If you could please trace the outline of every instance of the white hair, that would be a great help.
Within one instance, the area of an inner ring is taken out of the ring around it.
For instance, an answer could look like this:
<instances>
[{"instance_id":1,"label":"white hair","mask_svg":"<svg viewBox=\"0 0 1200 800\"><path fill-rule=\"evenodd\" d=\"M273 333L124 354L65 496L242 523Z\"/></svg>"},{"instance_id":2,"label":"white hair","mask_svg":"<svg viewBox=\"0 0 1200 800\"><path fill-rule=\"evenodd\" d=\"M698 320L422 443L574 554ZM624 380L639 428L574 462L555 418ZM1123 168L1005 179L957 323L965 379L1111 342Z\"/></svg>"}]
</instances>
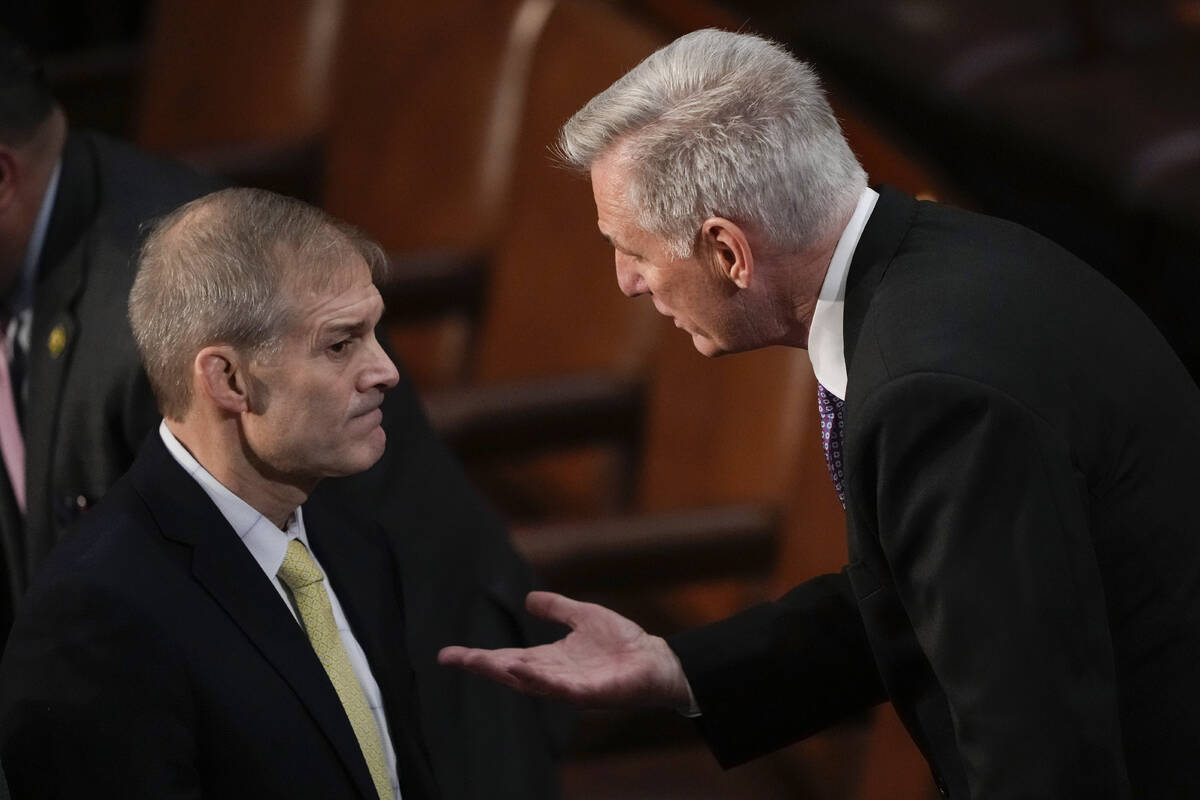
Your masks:
<instances>
[{"instance_id":1,"label":"white hair","mask_svg":"<svg viewBox=\"0 0 1200 800\"><path fill-rule=\"evenodd\" d=\"M691 255L702 221L713 215L754 226L772 247L782 252L800 252L827 234L851 208L867 184L866 174L847 144L813 70L776 43L751 35L707 29L687 34L654 53L584 106L563 126L556 148L565 164L585 172L600 158L620 149L631 165L627 199L642 228L664 237L675 256Z\"/></svg>"}]
</instances>

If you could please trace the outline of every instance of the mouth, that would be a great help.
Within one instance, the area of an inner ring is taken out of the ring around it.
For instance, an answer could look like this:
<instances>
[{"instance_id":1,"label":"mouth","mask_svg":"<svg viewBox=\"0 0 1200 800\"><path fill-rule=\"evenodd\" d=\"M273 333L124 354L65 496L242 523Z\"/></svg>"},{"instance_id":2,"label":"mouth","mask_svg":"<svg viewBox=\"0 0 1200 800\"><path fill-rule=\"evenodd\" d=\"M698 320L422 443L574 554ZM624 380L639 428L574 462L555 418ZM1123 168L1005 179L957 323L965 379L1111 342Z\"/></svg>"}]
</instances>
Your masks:
<instances>
[{"instance_id":1,"label":"mouth","mask_svg":"<svg viewBox=\"0 0 1200 800\"><path fill-rule=\"evenodd\" d=\"M350 418L354 421L361 421L368 422L375 425L379 425L382 421L383 414L382 413L381 404L377 404L355 414Z\"/></svg>"}]
</instances>

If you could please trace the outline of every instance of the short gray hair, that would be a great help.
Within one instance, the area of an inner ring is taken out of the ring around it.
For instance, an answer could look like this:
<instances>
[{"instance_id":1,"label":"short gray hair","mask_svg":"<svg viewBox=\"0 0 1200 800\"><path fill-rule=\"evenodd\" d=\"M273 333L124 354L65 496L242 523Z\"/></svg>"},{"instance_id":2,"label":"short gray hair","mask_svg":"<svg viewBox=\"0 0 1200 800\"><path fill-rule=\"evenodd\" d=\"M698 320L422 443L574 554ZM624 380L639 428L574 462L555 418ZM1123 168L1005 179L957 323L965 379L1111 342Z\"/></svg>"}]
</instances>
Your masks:
<instances>
[{"instance_id":1,"label":"short gray hair","mask_svg":"<svg viewBox=\"0 0 1200 800\"><path fill-rule=\"evenodd\" d=\"M183 205L150 225L138 259L138 269L129 300L129 317L136 344L163 416L180 420L191 406L191 363L201 348L222 343L255 357L268 357L294 322L294 299L299 291L325 291L345 278L347 265L357 257L364 259L377 282L383 279L388 263L380 247L355 229L298 200L262 190L241 188L218 191Z\"/></svg>"},{"instance_id":2,"label":"short gray hair","mask_svg":"<svg viewBox=\"0 0 1200 800\"><path fill-rule=\"evenodd\" d=\"M777 44L752 35L707 29L687 34L651 55L580 110L563 127L556 147L563 162L586 173L597 160L620 147L631 163L628 201L642 227L665 238L676 256L691 255L702 220L715 215L754 226L772 247L784 252L799 252L832 231L832 226L851 209L867 183L866 174L850 149L812 69Z\"/></svg>"}]
</instances>

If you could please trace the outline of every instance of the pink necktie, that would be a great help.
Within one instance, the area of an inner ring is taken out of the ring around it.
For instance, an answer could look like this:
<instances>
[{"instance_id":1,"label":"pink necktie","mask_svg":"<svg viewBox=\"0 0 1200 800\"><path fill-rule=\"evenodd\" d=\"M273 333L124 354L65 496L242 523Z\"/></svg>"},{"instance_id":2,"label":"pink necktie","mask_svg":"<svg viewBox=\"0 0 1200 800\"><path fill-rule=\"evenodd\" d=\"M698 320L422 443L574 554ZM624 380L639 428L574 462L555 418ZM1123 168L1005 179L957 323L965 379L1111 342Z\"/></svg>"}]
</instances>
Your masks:
<instances>
[{"instance_id":1,"label":"pink necktie","mask_svg":"<svg viewBox=\"0 0 1200 800\"><path fill-rule=\"evenodd\" d=\"M17 413L13 389L10 378L8 352L4 327L0 326L0 371L0 449L12 489L22 513L26 512L25 473L25 447Z\"/></svg>"}]
</instances>

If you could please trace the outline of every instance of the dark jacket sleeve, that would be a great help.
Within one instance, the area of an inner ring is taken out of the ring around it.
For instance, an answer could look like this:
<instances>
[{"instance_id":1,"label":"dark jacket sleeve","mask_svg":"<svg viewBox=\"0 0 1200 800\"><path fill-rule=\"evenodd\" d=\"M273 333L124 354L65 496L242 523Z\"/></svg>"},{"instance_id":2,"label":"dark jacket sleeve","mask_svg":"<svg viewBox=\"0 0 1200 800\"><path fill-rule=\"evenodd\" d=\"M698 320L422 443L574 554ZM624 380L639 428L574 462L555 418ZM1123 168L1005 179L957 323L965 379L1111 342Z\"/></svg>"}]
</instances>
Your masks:
<instances>
[{"instance_id":1,"label":"dark jacket sleeve","mask_svg":"<svg viewBox=\"0 0 1200 800\"><path fill-rule=\"evenodd\" d=\"M153 626L139 610L115 595L75 581L69 584L43 584L44 591L35 593L14 629L0 669L0 752L13 796L30 800L66 797L180 799L201 797L193 730L192 701L182 669L166 645L171 639Z\"/></svg>"},{"instance_id":2,"label":"dark jacket sleeve","mask_svg":"<svg viewBox=\"0 0 1200 800\"><path fill-rule=\"evenodd\" d=\"M701 711L699 729L722 766L730 767L803 738L885 699L850 585L844 573L816 577L796 587L778 601L756 606L725 620L670 638L668 643L680 659Z\"/></svg>"}]
</instances>

